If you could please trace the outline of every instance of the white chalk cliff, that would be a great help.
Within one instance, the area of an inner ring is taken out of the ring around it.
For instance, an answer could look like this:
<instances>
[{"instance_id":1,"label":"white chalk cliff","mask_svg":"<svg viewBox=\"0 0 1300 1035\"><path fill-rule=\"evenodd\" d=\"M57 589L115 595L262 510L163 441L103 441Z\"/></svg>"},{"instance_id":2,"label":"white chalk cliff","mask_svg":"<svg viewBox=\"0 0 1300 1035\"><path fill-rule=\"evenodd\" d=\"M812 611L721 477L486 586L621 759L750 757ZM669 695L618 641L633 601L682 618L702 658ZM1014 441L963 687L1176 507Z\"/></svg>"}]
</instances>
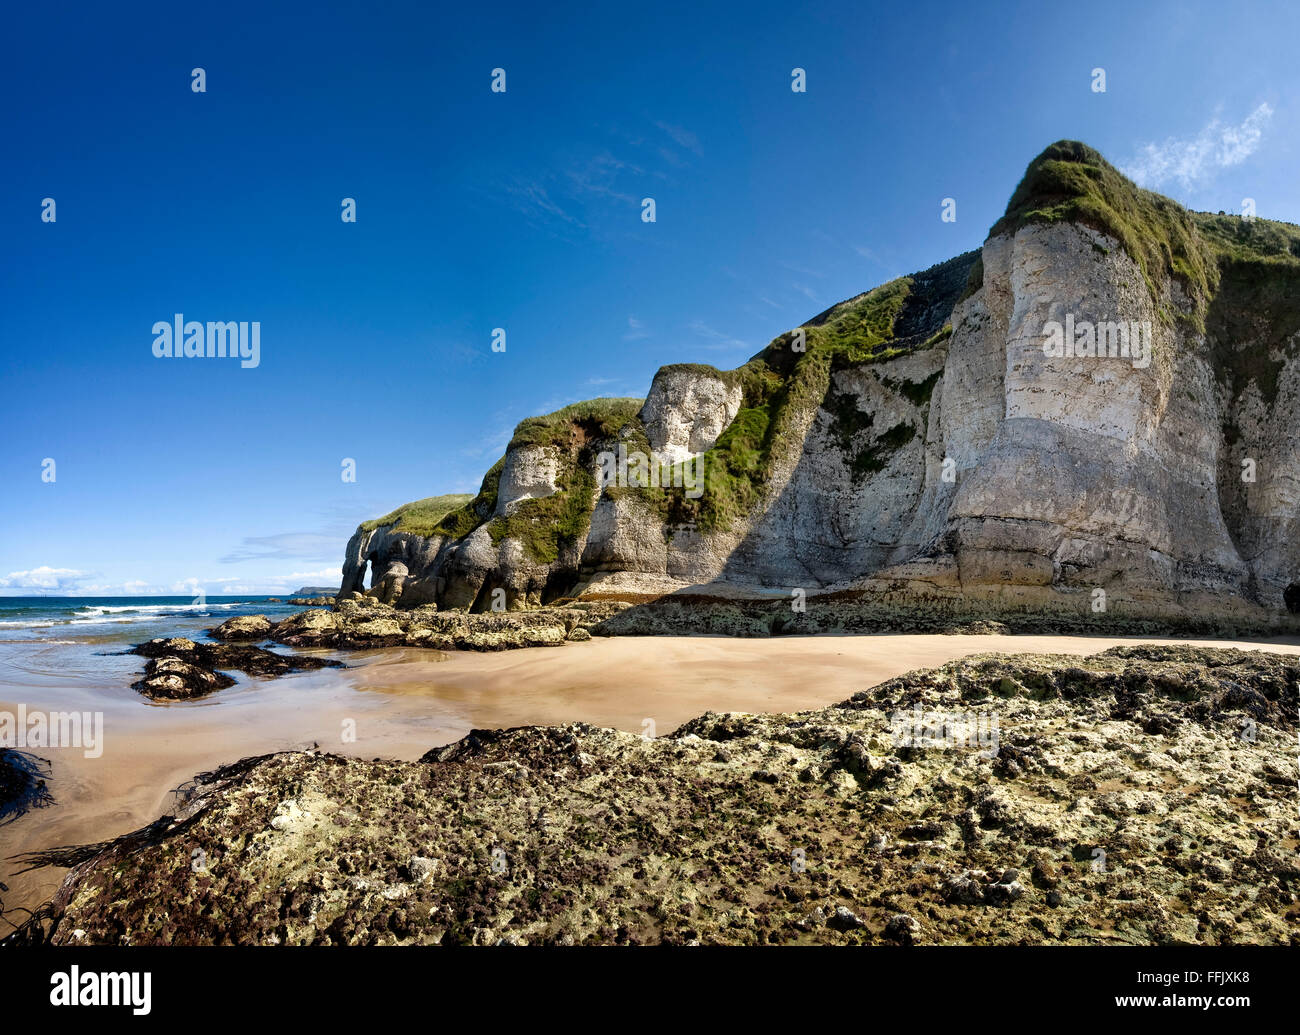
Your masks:
<instances>
[{"instance_id":1,"label":"white chalk cliff","mask_svg":"<svg viewBox=\"0 0 1300 1035\"><path fill-rule=\"evenodd\" d=\"M835 591L963 597L1016 606L1091 607L1100 588L1114 607L1300 611L1300 541L1291 535L1300 501L1300 227L1193 213L1131 185L1090 148L1061 141L1035 160L1002 219L981 249L844 302L773 343L738 371L676 365L659 371L643 404L602 399L524 423L476 498L417 535L401 519L360 527L348 545L341 593L367 588L400 606L489 607L492 589L503 589L511 609L584 594L653 594L688 589L715 595ZM1121 356L1047 355L1043 347L1049 325L1137 324L1151 331L1149 364ZM601 456L621 445L669 464L703 465L704 494L693 499L681 488L601 484Z\"/></svg>"}]
</instances>

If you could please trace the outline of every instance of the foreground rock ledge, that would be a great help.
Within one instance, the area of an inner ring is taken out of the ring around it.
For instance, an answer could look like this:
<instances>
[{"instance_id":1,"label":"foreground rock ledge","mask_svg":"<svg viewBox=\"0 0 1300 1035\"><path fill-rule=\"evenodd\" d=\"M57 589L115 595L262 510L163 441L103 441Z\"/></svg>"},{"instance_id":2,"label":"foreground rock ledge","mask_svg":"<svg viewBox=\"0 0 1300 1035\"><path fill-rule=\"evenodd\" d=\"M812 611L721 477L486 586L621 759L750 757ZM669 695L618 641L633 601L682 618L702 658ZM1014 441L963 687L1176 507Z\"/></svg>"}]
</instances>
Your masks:
<instances>
[{"instance_id":1,"label":"foreground rock ledge","mask_svg":"<svg viewBox=\"0 0 1300 1035\"><path fill-rule=\"evenodd\" d=\"M584 724L477 732L412 764L294 752L251 759L199 777L178 814L109 846L49 853L36 862L75 863L38 931L57 943L911 943L969 944L1080 943L1299 944L1295 658L1262 652L1146 646L1116 648L1088 657L984 654L890 680L835 707L790 715L707 714L656 740ZM889 716L916 707L977 715L999 722L998 752L896 746Z\"/></svg>"}]
</instances>

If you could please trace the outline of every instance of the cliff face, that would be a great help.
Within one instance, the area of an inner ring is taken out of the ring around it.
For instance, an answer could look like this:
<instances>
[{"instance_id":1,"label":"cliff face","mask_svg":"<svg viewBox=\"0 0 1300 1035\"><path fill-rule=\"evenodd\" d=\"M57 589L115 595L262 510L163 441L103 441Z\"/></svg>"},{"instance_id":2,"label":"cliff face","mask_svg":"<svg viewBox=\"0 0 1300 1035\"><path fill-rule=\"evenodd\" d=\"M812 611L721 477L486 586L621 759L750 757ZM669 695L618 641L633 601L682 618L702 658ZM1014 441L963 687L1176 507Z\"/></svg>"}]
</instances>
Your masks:
<instances>
[{"instance_id":1,"label":"cliff face","mask_svg":"<svg viewBox=\"0 0 1300 1035\"><path fill-rule=\"evenodd\" d=\"M430 510L427 500L360 527L349 543L341 592L362 589L368 566L375 595L400 606L490 608L497 588L511 610L579 594L655 594L691 587L717 595L845 590L1083 611L1103 605L1153 611L1258 610L1282 616L1300 608L1300 546L1290 535L1300 497L1300 447L1292 431L1300 406L1300 227L1193 213L1134 186L1085 146L1062 141L1035 160L982 249L846 301L779 338L737 371L681 365L660 369L645 400L596 400L524 422L475 498Z\"/></svg>"}]
</instances>

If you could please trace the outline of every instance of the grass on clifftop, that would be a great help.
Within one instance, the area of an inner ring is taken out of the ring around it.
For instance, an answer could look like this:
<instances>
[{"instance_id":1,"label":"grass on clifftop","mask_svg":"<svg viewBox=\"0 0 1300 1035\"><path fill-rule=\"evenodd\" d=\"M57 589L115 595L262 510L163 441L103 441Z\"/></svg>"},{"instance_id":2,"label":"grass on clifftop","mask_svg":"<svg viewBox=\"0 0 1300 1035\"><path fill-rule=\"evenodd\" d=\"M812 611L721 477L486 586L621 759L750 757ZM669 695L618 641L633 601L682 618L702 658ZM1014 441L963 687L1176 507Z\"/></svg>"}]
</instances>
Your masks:
<instances>
[{"instance_id":1,"label":"grass on clifftop","mask_svg":"<svg viewBox=\"0 0 1300 1035\"><path fill-rule=\"evenodd\" d=\"M423 536L436 535L439 523L450 513L464 506L474 498L468 494L450 494L427 498L402 505L384 517L362 523L361 530L370 531L386 525L395 525L394 531Z\"/></svg>"},{"instance_id":2,"label":"grass on clifftop","mask_svg":"<svg viewBox=\"0 0 1300 1035\"><path fill-rule=\"evenodd\" d=\"M1058 141L1032 161L990 237L1031 225L1075 222L1114 237L1139 266L1154 301L1166 274L1179 280L1194 303L1186 316L1159 307L1164 320L1182 317L1210 336L1218 375L1236 396L1254 383L1269 404L1274 400L1283 361L1273 355L1289 349L1300 326L1300 227L1268 220L1190 212L1171 199L1137 187L1096 151L1077 141ZM954 332L947 320L953 305L983 287L983 257L976 251L887 283L838 304L775 340L743 366L726 372L704 364L677 364L663 369L713 376L742 391L741 410L704 457L705 495L693 501L680 489L607 489L610 495L632 494L673 526L693 521L704 533L729 528L757 505L778 461L799 449L811 409L829 406L856 481L883 468L891 454L923 431L917 425L902 421L855 448L855 435L872 425L870 416L828 398L833 372L843 367L881 362L942 345ZM510 516L493 520L492 539L519 538L535 560L554 560L561 546L580 537L589 525L594 485L584 461L594 443L625 439L629 451L650 449L638 418L641 399L605 398L576 403L546 416L527 418L516 427L510 446L547 445L560 449L559 493L521 503ZM427 529L459 539L493 518L503 460L486 474L477 497L435 497L409 505L362 527L371 528L401 517L401 530ZM927 406L941 371L915 383L889 378L885 385L919 408ZM794 351L799 330L803 330L805 350ZM440 515L441 501L457 501Z\"/></svg>"},{"instance_id":3,"label":"grass on clifftop","mask_svg":"<svg viewBox=\"0 0 1300 1035\"><path fill-rule=\"evenodd\" d=\"M483 478L478 494L462 506L446 515L437 525L434 533L456 540L468 535L491 516L496 507L500 478L504 465L504 455L488 471Z\"/></svg>"},{"instance_id":4,"label":"grass on clifftop","mask_svg":"<svg viewBox=\"0 0 1300 1035\"><path fill-rule=\"evenodd\" d=\"M528 417L517 425L508 448L514 449L529 445L569 446L576 436L582 439L611 438L627 423L635 417L644 403L644 399L628 398L598 398L572 404L545 416Z\"/></svg>"},{"instance_id":5,"label":"grass on clifftop","mask_svg":"<svg viewBox=\"0 0 1300 1035\"><path fill-rule=\"evenodd\" d=\"M1182 281L1200 312L1217 285L1217 268L1211 249L1206 246L1190 213L1171 199L1137 187L1093 149L1077 141L1057 141L1033 160L1012 196L1004 216L991 228L990 237L1011 233L1028 224L1070 222L1089 226L1117 239L1142 270L1153 299L1158 299L1156 282L1166 272Z\"/></svg>"}]
</instances>

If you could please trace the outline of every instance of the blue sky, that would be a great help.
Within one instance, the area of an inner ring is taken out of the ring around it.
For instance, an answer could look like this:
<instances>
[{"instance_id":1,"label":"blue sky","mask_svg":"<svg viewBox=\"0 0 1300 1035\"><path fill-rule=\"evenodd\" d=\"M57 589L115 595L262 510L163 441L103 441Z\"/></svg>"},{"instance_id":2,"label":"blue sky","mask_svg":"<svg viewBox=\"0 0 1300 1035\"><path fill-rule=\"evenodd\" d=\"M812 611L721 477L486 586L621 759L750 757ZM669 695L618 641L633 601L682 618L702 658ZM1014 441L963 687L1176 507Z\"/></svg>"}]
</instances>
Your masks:
<instances>
[{"instance_id":1,"label":"blue sky","mask_svg":"<svg viewBox=\"0 0 1300 1035\"><path fill-rule=\"evenodd\" d=\"M735 367L777 335L837 301L980 244L1031 158L1054 139L1079 138L1192 208L1235 211L1249 195L1262 216L1300 222L1295 7L1273 4L1089 4L1053 11L1041 4L695 3L678 4L276 5L9 6L1 17L4 148L0 148L0 335L5 403L0 450L0 593L271 592L336 581L345 539L357 522L424 495L474 490L521 418L595 395L643 395L657 366L686 360ZM188 319L261 322L261 363L154 357L152 325L180 312ZM939 220L942 198L957 199L957 222ZM806 69L807 93L790 91L792 68ZM356 198L357 222L341 222L342 198ZM655 198L657 222L641 222L641 198ZM506 352L491 352L493 328L507 329ZM191 91L192 68L206 70L206 93ZM506 69L506 92L490 91L495 67ZM56 222L40 220L45 197L56 199ZM356 460L356 482L340 479L343 458ZM1106 69L1106 93L1091 90L1095 67ZM43 459L55 459L55 482L42 481Z\"/></svg>"}]
</instances>

